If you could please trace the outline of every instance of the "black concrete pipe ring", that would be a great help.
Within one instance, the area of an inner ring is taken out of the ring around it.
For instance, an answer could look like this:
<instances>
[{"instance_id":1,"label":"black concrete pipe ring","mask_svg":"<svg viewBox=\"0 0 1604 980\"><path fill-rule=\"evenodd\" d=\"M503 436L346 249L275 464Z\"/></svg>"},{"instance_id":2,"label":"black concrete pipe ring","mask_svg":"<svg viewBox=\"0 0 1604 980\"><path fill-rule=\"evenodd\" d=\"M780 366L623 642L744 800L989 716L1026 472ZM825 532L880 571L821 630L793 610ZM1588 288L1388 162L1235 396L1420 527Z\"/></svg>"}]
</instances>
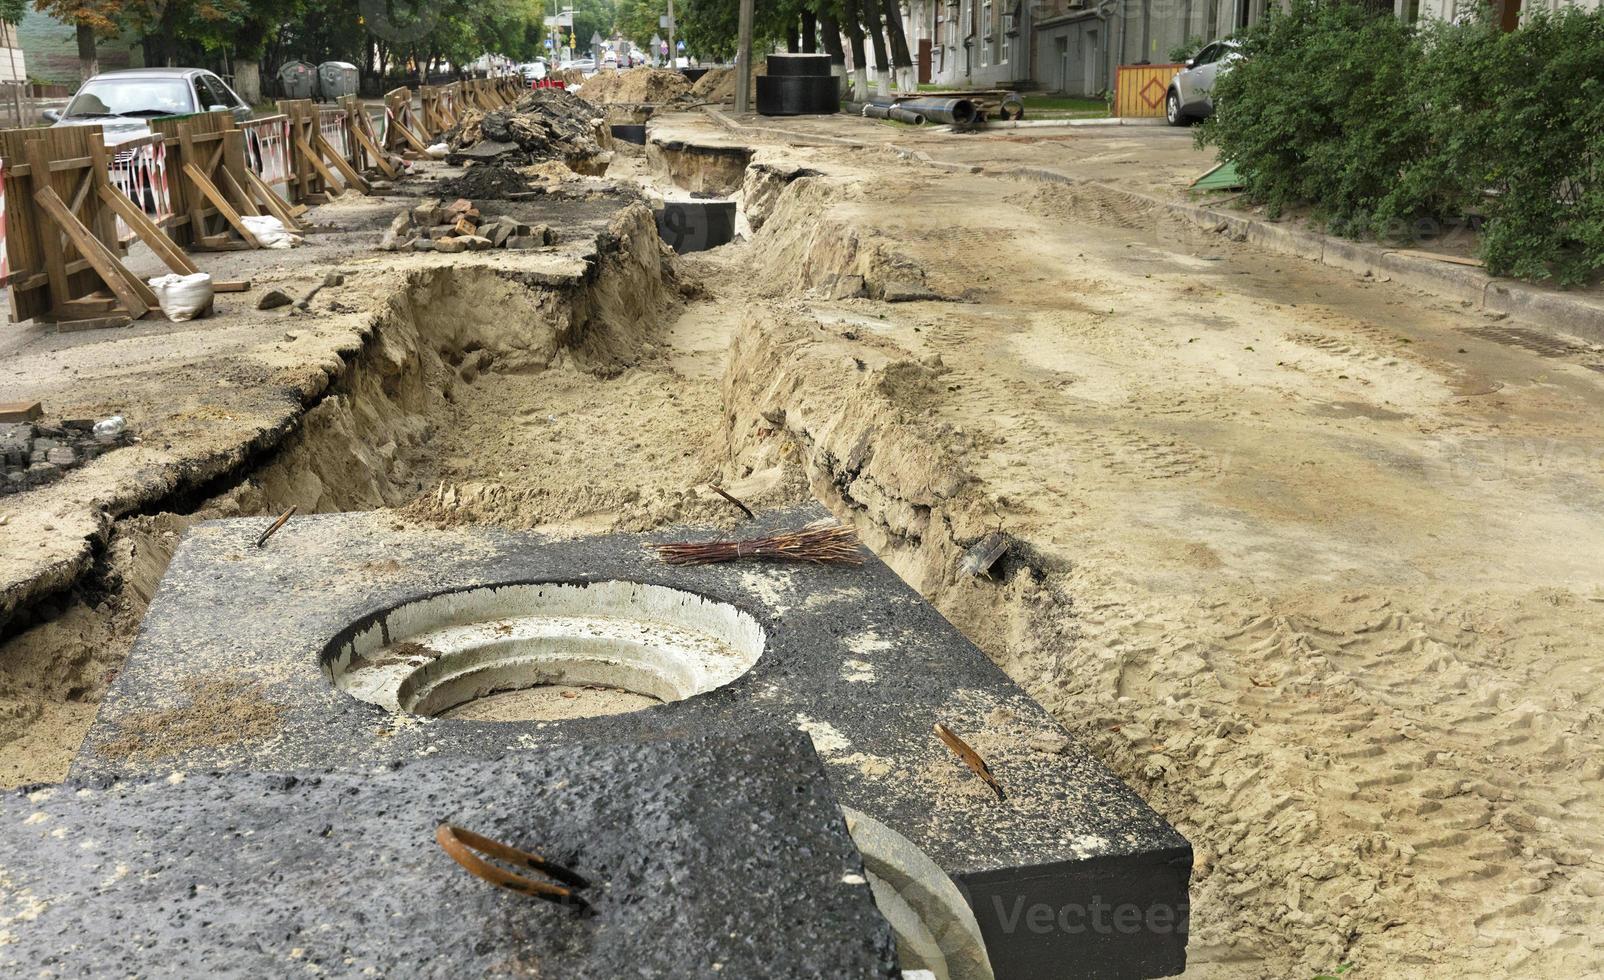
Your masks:
<instances>
[{"instance_id":1,"label":"black concrete pipe ring","mask_svg":"<svg viewBox=\"0 0 1604 980\"><path fill-rule=\"evenodd\" d=\"M827 53L813 54L772 54L767 57L766 72L768 76L807 77L832 77L830 57Z\"/></svg>"},{"instance_id":2,"label":"black concrete pipe ring","mask_svg":"<svg viewBox=\"0 0 1604 980\"><path fill-rule=\"evenodd\" d=\"M835 114L840 111L840 89L838 80L832 76L759 76L757 80L757 113L768 116L811 115Z\"/></svg>"}]
</instances>

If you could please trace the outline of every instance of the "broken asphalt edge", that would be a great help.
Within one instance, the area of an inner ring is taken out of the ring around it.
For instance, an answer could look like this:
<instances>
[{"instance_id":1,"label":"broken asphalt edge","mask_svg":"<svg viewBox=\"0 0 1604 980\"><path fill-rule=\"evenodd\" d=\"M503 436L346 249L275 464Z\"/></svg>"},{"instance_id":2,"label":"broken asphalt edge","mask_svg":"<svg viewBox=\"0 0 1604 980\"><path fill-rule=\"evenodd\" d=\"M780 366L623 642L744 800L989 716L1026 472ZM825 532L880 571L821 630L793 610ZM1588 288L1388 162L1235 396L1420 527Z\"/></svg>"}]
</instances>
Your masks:
<instances>
[{"instance_id":1,"label":"broken asphalt edge","mask_svg":"<svg viewBox=\"0 0 1604 980\"><path fill-rule=\"evenodd\" d=\"M69 551L47 556L0 582L0 640L28 627L27 619L20 628L14 623L25 609L68 593L93 571L119 519L156 510L226 480L271 456L301 426L303 418L325 400L351 369L360 353L376 340L384 317L380 307L341 319L342 331L327 356L300 380L279 385L283 405L275 416L231 445L199 455L170 454L119 483L113 490L90 501ZM602 246L599 239L583 242L584 272L553 274L543 286L558 289L583 286L594 272ZM425 263L399 271L396 277L396 292L404 292L416 273L464 264L456 261L437 264Z\"/></svg>"}]
</instances>

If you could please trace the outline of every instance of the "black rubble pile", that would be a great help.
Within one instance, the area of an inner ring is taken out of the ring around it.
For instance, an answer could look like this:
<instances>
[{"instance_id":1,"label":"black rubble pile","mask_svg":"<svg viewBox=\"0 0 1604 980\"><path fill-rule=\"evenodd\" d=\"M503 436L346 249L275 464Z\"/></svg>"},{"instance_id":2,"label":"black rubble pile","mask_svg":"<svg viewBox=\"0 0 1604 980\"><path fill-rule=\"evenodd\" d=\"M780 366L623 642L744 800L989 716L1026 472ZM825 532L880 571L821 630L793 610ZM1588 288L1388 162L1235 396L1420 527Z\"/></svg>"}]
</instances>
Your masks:
<instances>
[{"instance_id":1,"label":"black rubble pile","mask_svg":"<svg viewBox=\"0 0 1604 980\"><path fill-rule=\"evenodd\" d=\"M455 165L498 162L519 165L558 160L579 173L598 175L604 171L611 157L600 145L596 136L604 111L561 88L536 89L509 108L488 112L470 111L445 137L449 150L447 162Z\"/></svg>"}]
</instances>

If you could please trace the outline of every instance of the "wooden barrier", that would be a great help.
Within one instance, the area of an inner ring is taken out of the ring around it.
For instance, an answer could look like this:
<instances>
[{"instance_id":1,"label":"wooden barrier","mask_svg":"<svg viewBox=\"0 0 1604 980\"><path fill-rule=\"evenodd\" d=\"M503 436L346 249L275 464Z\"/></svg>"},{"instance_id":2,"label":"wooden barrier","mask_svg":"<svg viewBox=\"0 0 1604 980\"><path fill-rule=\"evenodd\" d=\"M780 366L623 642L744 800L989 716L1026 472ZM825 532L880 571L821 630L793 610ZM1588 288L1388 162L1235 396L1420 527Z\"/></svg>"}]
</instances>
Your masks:
<instances>
[{"instance_id":1,"label":"wooden barrier","mask_svg":"<svg viewBox=\"0 0 1604 980\"><path fill-rule=\"evenodd\" d=\"M400 173L399 161L386 150L360 100L350 96L334 108L319 108L308 100L281 100L280 114L239 123L229 112L152 119L152 134L107 150L99 126L0 131L0 282L10 287L13 322L36 320L71 329L112 326L162 314L153 290L121 263L126 245L140 239L174 272L192 275L200 270L183 251L261 247L244 218L269 213L294 232L304 230L298 221L309 203L320 203L344 189L370 190L362 170L371 165L393 179ZM421 149L410 92L401 89L392 111L399 122L388 130L410 149ZM443 86L433 93L434 124L457 121L462 87ZM217 292L244 290L249 282L213 282Z\"/></svg>"},{"instance_id":2,"label":"wooden barrier","mask_svg":"<svg viewBox=\"0 0 1604 980\"><path fill-rule=\"evenodd\" d=\"M386 123L383 148L400 152L412 151L421 154L427 153L427 145L420 134L412 107L412 94L408 88L399 88L385 94Z\"/></svg>"},{"instance_id":3,"label":"wooden barrier","mask_svg":"<svg viewBox=\"0 0 1604 980\"><path fill-rule=\"evenodd\" d=\"M250 184L246 164L244 135L229 112L215 112L152 120L152 129L166 139L169 166L177 179L172 183L175 218L168 226L169 233L179 244L202 250L258 249L261 245L241 218L262 214L245 188ZM212 221L221 217L223 226L213 227Z\"/></svg>"},{"instance_id":4,"label":"wooden barrier","mask_svg":"<svg viewBox=\"0 0 1604 980\"><path fill-rule=\"evenodd\" d=\"M447 97L444 88L439 86L422 86L419 91L420 107L420 125L426 138L436 139L444 134L453 125L453 121L446 112L445 105Z\"/></svg>"},{"instance_id":5,"label":"wooden barrier","mask_svg":"<svg viewBox=\"0 0 1604 980\"><path fill-rule=\"evenodd\" d=\"M397 179L401 169L398 161L382 147L382 136L374 132L371 119L357 96L350 96L340 100L347 110L353 144L352 164L359 169L366 169L369 165L377 169L389 179Z\"/></svg>"},{"instance_id":6,"label":"wooden barrier","mask_svg":"<svg viewBox=\"0 0 1604 980\"><path fill-rule=\"evenodd\" d=\"M98 126L0 131L0 158L5 159L6 248L13 321L33 319L81 328L116 325L160 313L154 294L146 284L122 267L114 213L106 204L98 188L109 185L109 160Z\"/></svg>"},{"instance_id":7,"label":"wooden barrier","mask_svg":"<svg viewBox=\"0 0 1604 980\"><path fill-rule=\"evenodd\" d=\"M1156 64L1152 65L1122 65L1117 67L1113 115L1121 117L1162 117L1169 83L1184 66L1179 64Z\"/></svg>"}]
</instances>

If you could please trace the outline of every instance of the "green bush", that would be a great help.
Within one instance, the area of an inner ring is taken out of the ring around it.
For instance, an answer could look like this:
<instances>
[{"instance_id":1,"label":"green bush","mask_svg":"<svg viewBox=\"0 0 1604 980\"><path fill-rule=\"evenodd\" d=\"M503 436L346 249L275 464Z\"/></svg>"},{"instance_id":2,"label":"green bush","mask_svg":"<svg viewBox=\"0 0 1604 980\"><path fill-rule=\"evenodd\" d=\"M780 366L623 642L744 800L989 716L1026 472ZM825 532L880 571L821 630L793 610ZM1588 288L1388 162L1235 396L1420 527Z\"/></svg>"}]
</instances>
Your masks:
<instances>
[{"instance_id":1,"label":"green bush","mask_svg":"<svg viewBox=\"0 0 1604 980\"><path fill-rule=\"evenodd\" d=\"M1540 14L1519 30L1505 34L1486 16L1460 24L1432 22L1417 31L1353 4L1294 0L1289 8L1248 29L1240 38L1246 60L1221 75L1215 90L1216 112L1197 136L1237 163L1249 196L1276 213L1291 205L1312 205L1335 232L1398 239L1460 227L1470 214L1482 217L1481 256L1492 273L1576 284L1604 269L1604 10Z\"/></svg>"},{"instance_id":2,"label":"green bush","mask_svg":"<svg viewBox=\"0 0 1604 980\"><path fill-rule=\"evenodd\" d=\"M1196 54L1203 48L1206 42L1202 37L1194 36L1171 48L1168 53L1168 60L1172 63L1183 63Z\"/></svg>"},{"instance_id":3,"label":"green bush","mask_svg":"<svg viewBox=\"0 0 1604 980\"><path fill-rule=\"evenodd\" d=\"M1214 91L1215 112L1198 133L1200 141L1217 145L1245 179L1249 196L1268 205L1273 215L1292 205L1313 203L1334 222L1346 224L1373 213L1421 142L1425 120L1400 97L1417 55L1412 31L1394 18L1354 4L1293 0L1285 13L1273 13L1238 36L1243 59L1219 75Z\"/></svg>"}]
</instances>

